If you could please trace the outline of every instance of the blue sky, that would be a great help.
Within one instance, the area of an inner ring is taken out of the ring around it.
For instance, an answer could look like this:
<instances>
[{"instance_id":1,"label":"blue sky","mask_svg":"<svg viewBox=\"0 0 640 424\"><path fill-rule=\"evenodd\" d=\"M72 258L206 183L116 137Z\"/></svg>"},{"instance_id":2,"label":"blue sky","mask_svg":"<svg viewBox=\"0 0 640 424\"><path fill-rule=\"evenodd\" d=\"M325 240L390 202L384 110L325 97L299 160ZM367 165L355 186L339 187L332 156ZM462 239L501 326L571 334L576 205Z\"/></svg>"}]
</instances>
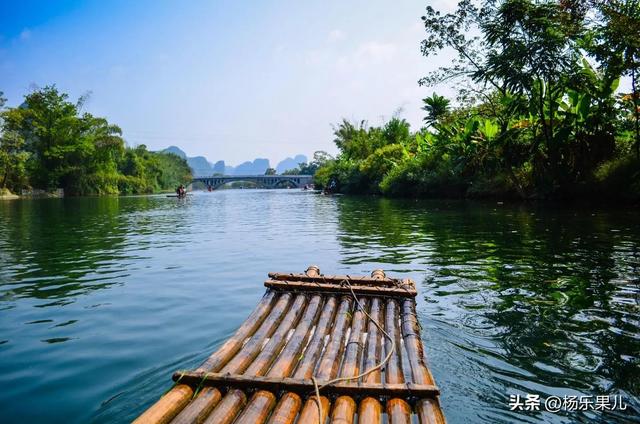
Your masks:
<instances>
[{"instance_id":1,"label":"blue sky","mask_svg":"<svg viewBox=\"0 0 640 424\"><path fill-rule=\"evenodd\" d=\"M31 87L55 84L74 99L87 92L92 92L85 109L120 125L129 145L144 144L154 150L177 144L191 156L204 155L213 161L223 159L232 164L262 156L273 162L300 153L310 156L316 149L335 153L331 125L344 118L378 124L401 108L401 115L417 128L421 121L420 100L434 90L417 86L417 79L438 66L438 61L420 56L419 43L424 36L420 18L427 3L442 8L448 1L264 1L255 3L231 1L74 1L18 1L0 0L0 89L13 107Z\"/></svg>"}]
</instances>

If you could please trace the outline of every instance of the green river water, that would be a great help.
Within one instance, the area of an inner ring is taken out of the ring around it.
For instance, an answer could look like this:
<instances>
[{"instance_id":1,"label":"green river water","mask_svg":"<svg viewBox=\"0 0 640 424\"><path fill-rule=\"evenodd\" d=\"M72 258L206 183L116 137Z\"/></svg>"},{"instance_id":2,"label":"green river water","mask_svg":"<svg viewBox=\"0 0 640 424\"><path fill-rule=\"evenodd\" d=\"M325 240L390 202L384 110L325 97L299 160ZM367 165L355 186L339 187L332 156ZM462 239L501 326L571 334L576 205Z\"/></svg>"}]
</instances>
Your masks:
<instances>
[{"instance_id":1,"label":"green river water","mask_svg":"<svg viewBox=\"0 0 640 424\"><path fill-rule=\"evenodd\" d=\"M164 196L54 199L0 201L0 421L10 423L42 423L129 422L171 386L170 374L178 368L194 368L236 330L262 296L267 271L301 272L310 264L318 264L325 273L367 274L376 267L417 281L418 310L428 362L442 393L441 402L449 423L552 422L640 422L640 219L637 208L598 208L443 201L394 200L371 197L328 197L296 190L227 190L197 194L181 200ZM620 396L628 409L613 411L509 411L510 394L550 396Z\"/></svg>"}]
</instances>

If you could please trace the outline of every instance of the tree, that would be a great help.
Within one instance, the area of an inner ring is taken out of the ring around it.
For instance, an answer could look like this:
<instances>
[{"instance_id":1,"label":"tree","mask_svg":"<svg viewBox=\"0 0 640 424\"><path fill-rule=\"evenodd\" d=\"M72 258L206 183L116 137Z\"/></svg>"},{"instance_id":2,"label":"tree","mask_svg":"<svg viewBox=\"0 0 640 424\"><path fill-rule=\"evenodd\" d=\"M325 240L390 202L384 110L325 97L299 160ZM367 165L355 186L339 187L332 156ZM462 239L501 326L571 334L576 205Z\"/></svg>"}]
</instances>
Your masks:
<instances>
[{"instance_id":1,"label":"tree","mask_svg":"<svg viewBox=\"0 0 640 424\"><path fill-rule=\"evenodd\" d=\"M25 164L28 157L27 153L23 151L24 140L20 135L13 131L6 131L3 127L3 115L0 115L0 145L0 189L8 189L15 192L22 188L26 180ZM4 93L0 90L0 112L4 107L6 100Z\"/></svg>"},{"instance_id":2,"label":"tree","mask_svg":"<svg viewBox=\"0 0 640 424\"><path fill-rule=\"evenodd\" d=\"M144 145L131 149L125 147L121 129L104 119L81 111L86 96L82 97L75 103L70 102L67 95L58 91L53 85L29 93L20 107L0 111L0 184L15 190L31 185L42 189L64 188L66 194L99 194L142 193L168 189L191 181L191 172L185 160L173 155L149 152Z\"/></svg>"},{"instance_id":3,"label":"tree","mask_svg":"<svg viewBox=\"0 0 640 424\"><path fill-rule=\"evenodd\" d=\"M428 126L432 126L438 122L442 117L446 116L449 112L449 107L450 101L444 97L438 95L434 92L432 96L423 99L424 106L420 108L428 114L422 119Z\"/></svg>"},{"instance_id":4,"label":"tree","mask_svg":"<svg viewBox=\"0 0 640 424\"><path fill-rule=\"evenodd\" d=\"M282 175L314 175L319 168L324 165L333 160L333 157L324 151L316 151L313 155L313 160L308 163L299 163L297 168L286 170Z\"/></svg>"},{"instance_id":5,"label":"tree","mask_svg":"<svg viewBox=\"0 0 640 424\"><path fill-rule=\"evenodd\" d=\"M265 170L265 175L276 175L276 170L273 168L267 168L266 172Z\"/></svg>"},{"instance_id":6,"label":"tree","mask_svg":"<svg viewBox=\"0 0 640 424\"><path fill-rule=\"evenodd\" d=\"M0 188L4 189L8 189L15 192L19 191L26 183L26 170L25 165L28 158L29 154L23 150L24 140L20 135L15 132L11 132L3 131L0 137Z\"/></svg>"},{"instance_id":7,"label":"tree","mask_svg":"<svg viewBox=\"0 0 640 424\"><path fill-rule=\"evenodd\" d=\"M632 89L631 100L633 108L636 157L640 160L640 107L639 102L640 94L638 86L638 75L640 71L640 0L594 0L595 5L600 15L596 25L591 34L591 43L587 46L599 60L603 62L607 73L613 78L623 75L631 76Z\"/></svg>"},{"instance_id":8,"label":"tree","mask_svg":"<svg viewBox=\"0 0 640 424\"><path fill-rule=\"evenodd\" d=\"M335 159L332 156L325 151L315 151L313 155L313 159L312 163L316 164L319 166L321 166L330 161Z\"/></svg>"},{"instance_id":9,"label":"tree","mask_svg":"<svg viewBox=\"0 0 640 424\"><path fill-rule=\"evenodd\" d=\"M67 185L70 181L71 176L80 168L92 147L84 132L88 122L79 118L77 105L67 101L67 94L59 93L55 86L50 86L33 92L26 96L22 106L4 112L3 130L16 133L24 139L26 151L31 154L28 164L29 177L33 185L43 188L51 189Z\"/></svg>"},{"instance_id":10,"label":"tree","mask_svg":"<svg viewBox=\"0 0 640 424\"><path fill-rule=\"evenodd\" d=\"M432 86L440 83L462 78L466 82L471 76L484 70L483 55L484 47L482 39L478 36L471 36L467 35L475 33L485 19L485 9L476 7L471 0L463 0L458 3L457 8L453 13L442 14L431 6L427 6L425 14L422 18L427 36L421 43L421 52L426 57L435 55L445 48L449 48L457 53L457 57L453 60L451 65L442 67L419 80L420 85ZM497 88L501 88L498 83L490 81Z\"/></svg>"}]
</instances>

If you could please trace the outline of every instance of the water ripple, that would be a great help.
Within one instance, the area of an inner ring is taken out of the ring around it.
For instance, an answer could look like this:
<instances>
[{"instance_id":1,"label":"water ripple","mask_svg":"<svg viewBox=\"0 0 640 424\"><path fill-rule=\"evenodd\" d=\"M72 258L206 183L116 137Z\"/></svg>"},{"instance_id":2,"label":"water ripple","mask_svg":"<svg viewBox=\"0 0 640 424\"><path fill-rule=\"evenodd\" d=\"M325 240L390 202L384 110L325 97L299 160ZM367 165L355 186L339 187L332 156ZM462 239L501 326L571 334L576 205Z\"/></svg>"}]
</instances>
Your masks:
<instances>
[{"instance_id":1,"label":"water ripple","mask_svg":"<svg viewBox=\"0 0 640 424\"><path fill-rule=\"evenodd\" d=\"M263 293L262 283L267 271L300 271L314 262L327 272L361 274L377 268L412 277L419 286L418 310L430 366L441 389L443 409L450 423L571 422L633 422L640 413L640 219L633 210L603 210L485 203L328 197L291 190L234 190L197 194L183 201L162 196L144 196L0 202L0 335L0 378L6 389L0 393L0 407L7 422L127 422L169 388L171 374L176 368L195 367L241 323ZM507 408L509 394L555 395L622 395L629 406L626 411L523 414Z\"/></svg>"}]
</instances>

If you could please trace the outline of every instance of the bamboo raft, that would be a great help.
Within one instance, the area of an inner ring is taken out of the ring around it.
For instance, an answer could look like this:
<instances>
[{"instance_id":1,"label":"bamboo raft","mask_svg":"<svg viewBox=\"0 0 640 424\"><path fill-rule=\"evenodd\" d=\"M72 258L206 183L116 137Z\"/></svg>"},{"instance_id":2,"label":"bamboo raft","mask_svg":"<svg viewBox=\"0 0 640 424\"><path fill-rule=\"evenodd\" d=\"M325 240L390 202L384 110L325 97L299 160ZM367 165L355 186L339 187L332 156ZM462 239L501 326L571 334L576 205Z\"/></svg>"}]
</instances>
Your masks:
<instances>
[{"instance_id":1,"label":"bamboo raft","mask_svg":"<svg viewBox=\"0 0 640 424\"><path fill-rule=\"evenodd\" d=\"M388 278L382 270L375 270L370 277L326 276L320 274L319 268L311 265L304 274L271 273L265 284L267 291L253 312L231 337L195 371L177 371L173 376L175 386L133 422L138 424L159 423L325 423L329 417L331 423L382 423L408 423L417 420L421 423L446 423L438 401L439 391L425 361L415 306L416 289L413 281ZM345 378L321 388L319 402L316 396L314 380L321 386L337 377ZM384 365L359 378L350 379L380 365L388 355L388 360Z\"/></svg>"}]
</instances>

